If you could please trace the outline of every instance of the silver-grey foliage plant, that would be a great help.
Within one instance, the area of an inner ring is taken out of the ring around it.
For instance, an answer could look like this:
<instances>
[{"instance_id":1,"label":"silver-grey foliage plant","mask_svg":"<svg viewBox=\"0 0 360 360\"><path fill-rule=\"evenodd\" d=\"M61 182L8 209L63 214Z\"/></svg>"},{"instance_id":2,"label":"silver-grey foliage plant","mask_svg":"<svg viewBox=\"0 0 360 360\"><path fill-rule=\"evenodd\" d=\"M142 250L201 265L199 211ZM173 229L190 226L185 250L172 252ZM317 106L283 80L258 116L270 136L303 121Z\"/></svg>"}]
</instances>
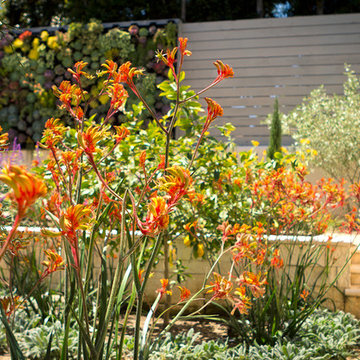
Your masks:
<instances>
[{"instance_id":1,"label":"silver-grey foliage plant","mask_svg":"<svg viewBox=\"0 0 360 360\"><path fill-rule=\"evenodd\" d=\"M359 79L349 66L345 64L345 74L347 78L343 85L344 89L344 95L329 95L323 86L312 91L309 96L288 115L283 115L284 132L287 130L296 141L296 145L306 151L310 149L316 150L317 154L313 160L315 165L323 169L331 176L338 180L343 178L351 183L358 182L360 178L360 90Z\"/></svg>"}]
</instances>

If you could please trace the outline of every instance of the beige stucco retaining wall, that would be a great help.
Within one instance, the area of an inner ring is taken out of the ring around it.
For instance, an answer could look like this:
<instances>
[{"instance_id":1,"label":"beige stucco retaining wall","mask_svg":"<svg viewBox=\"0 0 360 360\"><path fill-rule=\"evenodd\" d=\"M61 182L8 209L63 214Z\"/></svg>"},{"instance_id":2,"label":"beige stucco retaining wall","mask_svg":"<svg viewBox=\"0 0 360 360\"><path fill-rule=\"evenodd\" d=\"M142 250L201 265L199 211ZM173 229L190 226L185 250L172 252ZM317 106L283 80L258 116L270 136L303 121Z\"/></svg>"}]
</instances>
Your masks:
<instances>
[{"instance_id":1,"label":"beige stucco retaining wall","mask_svg":"<svg viewBox=\"0 0 360 360\"><path fill-rule=\"evenodd\" d=\"M354 242L354 238L349 235L335 235L331 243L326 242L328 236L318 237L313 243L314 247L318 246L323 247L330 246L335 248L334 256L336 260L331 267L328 280L328 284L332 283L348 260L355 248ZM201 288L205 277L208 273L210 268L208 261L201 259L193 259L190 248L185 247L180 239L176 244L177 250L177 257L182 259L183 265L187 268L186 272L192 275L182 284L188 287L193 294ZM329 290L327 297L335 303L337 309L341 310L345 310L345 299L344 290L350 287L350 267L346 266L341 276L335 281L335 286ZM163 264L161 260L154 270L153 275L148 284L146 291L146 302L151 304L157 295L156 289L161 288L160 279L164 277L163 272ZM314 280L320 273L324 271L325 259L325 254L323 254L312 269L309 278L308 286L311 288ZM292 259L290 265L290 274L294 271L298 257L307 245L306 241L300 241L298 246L292 248ZM286 264L289 253L289 245L291 241L284 237L279 243L280 252ZM227 275L231 265L231 255L228 253L221 259L220 264L221 273L225 276ZM100 257L96 256L93 271L93 278L96 279L100 272ZM52 277L51 284L56 288L65 274L59 272ZM40 264L43 257L42 248L39 241L35 245ZM177 303L179 299L179 291L176 286L173 289L172 303ZM196 301L193 307L201 307L207 300ZM9 275L3 260L0 265L7 277ZM117 259L109 259L115 268ZM328 301L328 306L332 309L333 303ZM38 230L34 233L33 238L39 235ZM211 275L210 281L213 279Z\"/></svg>"},{"instance_id":2,"label":"beige stucco retaining wall","mask_svg":"<svg viewBox=\"0 0 360 360\"><path fill-rule=\"evenodd\" d=\"M202 287L204 277L208 274L210 267L208 261L199 259L193 259L191 255L191 250L179 242L177 256L182 259L183 265L187 267L187 272L193 276L185 281L184 285L190 289L193 293ZM326 247L328 245L336 249L334 253L336 260L331 267L328 280L328 284L332 283L345 265L355 248L349 236L346 242L338 242L326 243L323 241L313 243L313 247L318 246ZM349 265L344 268L342 275L335 282L335 286L330 289L327 296L336 304L337 309L345 310L345 301L344 290L350 287L350 267ZM157 288L159 288L160 280L163 276L163 266L161 262L155 270L147 291L149 299L153 297ZM324 271L325 259L325 252L314 267L311 267L311 273L309 279L308 286L311 287L316 277ZM290 277L295 269L299 255L304 250L305 242L296 247L292 253L292 257L290 265ZM220 262L221 273L225 276L227 275L231 265L231 256L228 252ZM285 261L288 257L289 253L289 242L285 240L280 243L280 252ZM178 300L179 292L175 287L173 298L175 304ZM331 307L331 302L326 303ZM212 276L209 281L213 281Z\"/></svg>"}]
</instances>

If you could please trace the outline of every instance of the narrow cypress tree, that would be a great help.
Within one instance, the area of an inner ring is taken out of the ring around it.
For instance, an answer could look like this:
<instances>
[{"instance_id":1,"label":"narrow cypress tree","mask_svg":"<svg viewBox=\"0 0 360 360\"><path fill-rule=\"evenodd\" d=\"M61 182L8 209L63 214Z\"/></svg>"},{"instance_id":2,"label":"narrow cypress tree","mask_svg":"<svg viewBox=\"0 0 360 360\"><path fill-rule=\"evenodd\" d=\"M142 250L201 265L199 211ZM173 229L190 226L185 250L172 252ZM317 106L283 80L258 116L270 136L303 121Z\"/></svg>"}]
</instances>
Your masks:
<instances>
[{"instance_id":1,"label":"narrow cypress tree","mask_svg":"<svg viewBox=\"0 0 360 360\"><path fill-rule=\"evenodd\" d=\"M276 98L275 100L273 113L270 131L270 136L269 145L267 153L268 158L273 159L274 159L274 154L281 151L281 145L282 135L281 122L279 114L278 103L278 99Z\"/></svg>"}]
</instances>

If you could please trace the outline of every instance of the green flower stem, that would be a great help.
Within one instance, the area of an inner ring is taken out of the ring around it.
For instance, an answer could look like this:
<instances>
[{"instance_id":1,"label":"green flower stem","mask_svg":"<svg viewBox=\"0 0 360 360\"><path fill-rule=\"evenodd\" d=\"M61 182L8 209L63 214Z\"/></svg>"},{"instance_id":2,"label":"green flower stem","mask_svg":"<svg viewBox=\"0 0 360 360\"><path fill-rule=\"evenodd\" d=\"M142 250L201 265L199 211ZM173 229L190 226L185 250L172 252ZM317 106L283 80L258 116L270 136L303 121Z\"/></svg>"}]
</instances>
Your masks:
<instances>
[{"instance_id":1,"label":"green flower stem","mask_svg":"<svg viewBox=\"0 0 360 360\"><path fill-rule=\"evenodd\" d=\"M137 298L136 319L135 327L134 340L134 354L133 359L136 360L140 359L139 358L140 343L141 323L141 318L143 302L143 293L140 291L141 292L137 292Z\"/></svg>"},{"instance_id":2,"label":"green flower stem","mask_svg":"<svg viewBox=\"0 0 360 360\"><path fill-rule=\"evenodd\" d=\"M173 116L167 130L167 134L165 154L165 172L169 165L169 159L170 147L172 136L173 129L175 125L177 118L177 114L179 109L180 99L180 84L177 76L176 76L177 96ZM168 242L169 238L169 234L166 229L163 237L164 241L164 278L168 280L170 276L169 265L169 247ZM171 305L171 295L166 293L165 304L166 308L169 308ZM164 318L164 327L169 323L169 312L166 312ZM181 67L179 67L180 72Z\"/></svg>"},{"instance_id":3,"label":"green flower stem","mask_svg":"<svg viewBox=\"0 0 360 360\"><path fill-rule=\"evenodd\" d=\"M125 316L123 320L121 335L119 343L119 349L117 355L117 359L122 359L122 355L124 343L126 329L126 325L128 321L128 318L132 310L135 300L136 294L136 290L134 286L132 292L129 302Z\"/></svg>"},{"instance_id":4,"label":"green flower stem","mask_svg":"<svg viewBox=\"0 0 360 360\"><path fill-rule=\"evenodd\" d=\"M0 251L0 260L1 260L7 249L11 241L15 234L20 222L20 218L19 213L17 213L11 230L8 235L8 236L3 245Z\"/></svg>"},{"instance_id":5,"label":"green flower stem","mask_svg":"<svg viewBox=\"0 0 360 360\"><path fill-rule=\"evenodd\" d=\"M62 345L61 356L60 360L67 360L68 340L70 325L71 315L70 317L72 303L74 299L75 291L75 289L74 282L69 281L69 276L70 278L68 271L66 272L65 283L65 294L66 304L65 311L64 336ZM70 282L71 287L69 290L69 283Z\"/></svg>"},{"instance_id":6,"label":"green flower stem","mask_svg":"<svg viewBox=\"0 0 360 360\"><path fill-rule=\"evenodd\" d=\"M165 327L159 335L159 336L167 332L180 317L190 305L201 293L205 290L207 282L216 266L220 260L223 255L231 249L227 249L227 250L222 252L217 258L214 262L214 263L211 267L208 273L205 277L201 289L196 292L185 304L183 308L179 311L169 324Z\"/></svg>"},{"instance_id":7,"label":"green flower stem","mask_svg":"<svg viewBox=\"0 0 360 360\"><path fill-rule=\"evenodd\" d=\"M197 143L195 150L194 150L192 158L188 166L188 169L190 169L194 161L200 145L202 139L204 134L204 131L202 131L202 132Z\"/></svg>"},{"instance_id":8,"label":"green flower stem","mask_svg":"<svg viewBox=\"0 0 360 360\"><path fill-rule=\"evenodd\" d=\"M140 289L136 289L137 293L137 303L136 318L134 338L134 355L133 360L139 360L139 355L140 335L141 331L140 324L142 311L143 301L143 296L147 282L149 278L154 262L159 251L162 243L162 233L160 233L157 238L146 269L144 277L143 282L140 287ZM134 277L136 278L134 280L135 286L138 280L139 282L137 271L137 267L135 267Z\"/></svg>"},{"instance_id":9,"label":"green flower stem","mask_svg":"<svg viewBox=\"0 0 360 360\"><path fill-rule=\"evenodd\" d=\"M161 129L165 134L168 134L168 130L162 125L154 112L147 103L142 96L134 84L131 88L132 89L134 93L144 105L151 115Z\"/></svg>"},{"instance_id":10,"label":"green flower stem","mask_svg":"<svg viewBox=\"0 0 360 360\"><path fill-rule=\"evenodd\" d=\"M123 201L123 200L115 191L111 189L107 183L103 178L98 169L93 159L93 158L88 156L88 159L94 170L98 178L105 188L115 197L121 201Z\"/></svg>"},{"instance_id":11,"label":"green flower stem","mask_svg":"<svg viewBox=\"0 0 360 360\"><path fill-rule=\"evenodd\" d=\"M114 304L117 295L118 285L121 275L121 269L123 264L119 259L115 273L109 299L108 305L103 323L98 325L102 327L98 330L101 332L99 340L97 344L96 349L97 353L100 353L99 349L101 349L105 340L108 325L110 321L111 316L113 312ZM126 190L124 194L123 206L122 211L121 227L120 244L120 250L125 239L125 222L126 208L125 204L128 196L128 190ZM98 356L93 360L99 360Z\"/></svg>"},{"instance_id":12,"label":"green flower stem","mask_svg":"<svg viewBox=\"0 0 360 360\"><path fill-rule=\"evenodd\" d=\"M218 80L218 81L212 83L208 86L195 94L181 101L180 104L184 103L196 97L210 89L219 83L222 80Z\"/></svg>"},{"instance_id":13,"label":"green flower stem","mask_svg":"<svg viewBox=\"0 0 360 360\"><path fill-rule=\"evenodd\" d=\"M96 233L95 229L95 225L91 232L89 244L89 252L88 256L87 265L85 276L84 289L85 296L87 296L90 278L92 267L92 263L94 250L95 240L95 233ZM100 216L100 209L102 202L102 195L101 197L98 206L96 216L96 220L95 224L97 224L99 220ZM105 208L104 213L108 208L110 204Z\"/></svg>"},{"instance_id":14,"label":"green flower stem","mask_svg":"<svg viewBox=\"0 0 360 360\"><path fill-rule=\"evenodd\" d=\"M157 238L151 255L149 261L148 265L145 272L143 281L141 285L142 292L143 290L144 292L148 279L149 279L156 256L157 256L161 246L162 242L163 233L160 233Z\"/></svg>"},{"instance_id":15,"label":"green flower stem","mask_svg":"<svg viewBox=\"0 0 360 360\"><path fill-rule=\"evenodd\" d=\"M136 263L135 253L133 252L131 255L131 261L133 273L133 279L135 286L137 297L136 319L134 333L134 360L138 360L139 356L140 332L141 334L141 320L143 301L144 293L144 289L140 283L139 274L139 267ZM152 265L150 267L150 261L146 270L151 269ZM132 238L132 243L134 243L136 239ZM134 230L132 236L136 236ZM145 275L146 278L147 271Z\"/></svg>"},{"instance_id":16,"label":"green flower stem","mask_svg":"<svg viewBox=\"0 0 360 360\"><path fill-rule=\"evenodd\" d=\"M88 336L90 336L89 323L88 312L87 308L85 295L82 280L80 268L76 268L76 273L81 297L80 308L81 308L80 313L80 318L81 320L83 315L85 323L85 324ZM76 248L77 257L79 260L78 252L78 248ZM81 301L82 303L82 308L81 305Z\"/></svg>"}]
</instances>

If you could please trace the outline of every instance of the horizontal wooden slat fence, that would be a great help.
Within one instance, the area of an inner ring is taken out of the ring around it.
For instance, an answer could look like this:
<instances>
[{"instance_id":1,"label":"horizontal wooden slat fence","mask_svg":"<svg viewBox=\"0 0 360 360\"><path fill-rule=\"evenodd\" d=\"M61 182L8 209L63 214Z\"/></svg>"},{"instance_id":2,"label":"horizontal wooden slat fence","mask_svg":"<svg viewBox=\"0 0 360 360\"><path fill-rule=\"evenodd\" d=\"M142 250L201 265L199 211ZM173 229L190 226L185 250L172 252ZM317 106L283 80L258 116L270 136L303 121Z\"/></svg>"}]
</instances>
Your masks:
<instances>
[{"instance_id":1,"label":"horizontal wooden slat fence","mask_svg":"<svg viewBox=\"0 0 360 360\"><path fill-rule=\"evenodd\" d=\"M180 36L189 38L189 48L194 54L184 62L184 68L186 75L185 83L195 90L199 90L206 86L217 75L213 62L218 59L233 66L235 78L224 81L220 86L207 92L205 96L213 97L224 107L224 116L216 121L219 125L231 121L236 128L233 134L238 145L249 146L252 140L258 140L262 146L268 144L269 131L263 123L267 115L272 112L274 100L278 96L281 111L286 113L293 109L312 90L323 84L328 92L339 94L343 93L344 71L344 63L350 64L356 72L360 72L360 14L296 17L281 19L262 19L180 24ZM290 138L284 137L283 141L286 146L291 142Z\"/></svg>"}]
</instances>

